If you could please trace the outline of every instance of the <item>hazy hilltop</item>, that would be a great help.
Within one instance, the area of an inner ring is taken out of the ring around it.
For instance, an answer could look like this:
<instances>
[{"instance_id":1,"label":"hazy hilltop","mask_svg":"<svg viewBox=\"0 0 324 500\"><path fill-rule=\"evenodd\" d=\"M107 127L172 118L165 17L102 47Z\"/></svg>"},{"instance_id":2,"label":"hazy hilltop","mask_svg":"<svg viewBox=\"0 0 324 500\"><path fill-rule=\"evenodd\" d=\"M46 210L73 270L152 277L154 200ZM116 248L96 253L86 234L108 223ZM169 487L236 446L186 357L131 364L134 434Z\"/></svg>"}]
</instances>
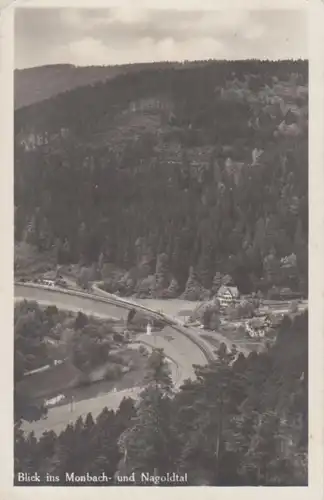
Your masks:
<instances>
[{"instance_id":1,"label":"hazy hilltop","mask_svg":"<svg viewBox=\"0 0 324 500\"><path fill-rule=\"evenodd\" d=\"M62 64L42 66L15 70L15 78L14 82L15 94L15 109L30 105L50 98L56 95L76 88L93 84L99 81L104 81L113 78L118 75L129 72L140 70L152 64L135 64L112 66L99 66L79 67L69 64ZM155 63L152 65L157 65L164 66L169 63Z\"/></svg>"},{"instance_id":2,"label":"hazy hilltop","mask_svg":"<svg viewBox=\"0 0 324 500\"><path fill-rule=\"evenodd\" d=\"M15 114L15 239L37 246L42 252L54 247L59 263L78 263L95 268L98 277L104 279L112 264L120 270L118 282L111 284L111 290L148 296L184 294L185 298L197 300L212 288L214 278L227 273L247 291L267 290L280 286L307 293L308 228L308 67L306 61L239 61L200 61L190 64L154 65L117 75L107 81L77 88L18 110Z\"/></svg>"}]
</instances>

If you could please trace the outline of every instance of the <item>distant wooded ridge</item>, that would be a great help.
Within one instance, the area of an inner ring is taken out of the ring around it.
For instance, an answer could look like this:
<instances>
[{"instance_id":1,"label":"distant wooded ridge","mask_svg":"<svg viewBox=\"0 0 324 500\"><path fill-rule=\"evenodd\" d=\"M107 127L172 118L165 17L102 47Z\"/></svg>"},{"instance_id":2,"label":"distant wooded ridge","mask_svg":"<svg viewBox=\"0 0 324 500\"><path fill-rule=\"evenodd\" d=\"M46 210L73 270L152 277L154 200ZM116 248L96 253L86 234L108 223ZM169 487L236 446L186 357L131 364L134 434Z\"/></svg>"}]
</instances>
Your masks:
<instances>
[{"instance_id":1,"label":"distant wooded ridge","mask_svg":"<svg viewBox=\"0 0 324 500\"><path fill-rule=\"evenodd\" d=\"M108 65L78 66L71 64L59 64L45 65L21 69L16 69L14 73L14 102L15 110L50 98L56 95L76 88L93 84L97 82L108 80L126 72L141 71L147 69L162 69L172 66L176 68L206 64L211 62L221 64L237 64L239 67L242 64L256 63L277 64L279 61L260 61L256 60L234 61L222 61L207 60L203 61L185 61L181 62L171 61L148 63L142 63L115 65ZM280 64L292 65L296 64L304 66L303 71L307 71L307 61L303 60L281 60Z\"/></svg>"}]
</instances>

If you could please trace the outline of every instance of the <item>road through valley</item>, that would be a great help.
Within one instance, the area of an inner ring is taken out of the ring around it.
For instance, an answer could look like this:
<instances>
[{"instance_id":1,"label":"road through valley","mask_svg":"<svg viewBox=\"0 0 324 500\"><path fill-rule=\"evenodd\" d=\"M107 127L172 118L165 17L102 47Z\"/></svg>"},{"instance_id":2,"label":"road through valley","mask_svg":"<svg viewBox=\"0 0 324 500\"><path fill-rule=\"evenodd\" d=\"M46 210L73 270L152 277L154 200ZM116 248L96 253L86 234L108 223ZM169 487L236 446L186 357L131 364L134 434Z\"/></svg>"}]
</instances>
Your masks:
<instances>
[{"instance_id":1,"label":"road through valley","mask_svg":"<svg viewBox=\"0 0 324 500\"><path fill-rule=\"evenodd\" d=\"M74 311L81 311L89 315L98 316L102 318L127 318L129 309L122 302L118 305L95 297L69 292L23 284L15 284L15 300L33 300L45 304L54 304L58 307ZM196 343L192 341L177 328L168 325L161 332L155 333L151 336L144 335L138 336L137 340L142 340L154 347L163 348L166 356L173 361L172 373L175 385L179 386L185 379L194 377L194 370L193 365L204 365L208 361L203 351ZM74 421L80 416L91 412L95 418L105 406L112 409L116 409L123 398L129 396L136 397L140 388L133 388L117 392L112 392L101 394L94 398L78 401L73 404L67 404L55 407L49 410L47 419L30 423L24 422L24 430L33 431L39 436L46 430L52 429L57 432L64 429L69 422Z\"/></svg>"}]
</instances>

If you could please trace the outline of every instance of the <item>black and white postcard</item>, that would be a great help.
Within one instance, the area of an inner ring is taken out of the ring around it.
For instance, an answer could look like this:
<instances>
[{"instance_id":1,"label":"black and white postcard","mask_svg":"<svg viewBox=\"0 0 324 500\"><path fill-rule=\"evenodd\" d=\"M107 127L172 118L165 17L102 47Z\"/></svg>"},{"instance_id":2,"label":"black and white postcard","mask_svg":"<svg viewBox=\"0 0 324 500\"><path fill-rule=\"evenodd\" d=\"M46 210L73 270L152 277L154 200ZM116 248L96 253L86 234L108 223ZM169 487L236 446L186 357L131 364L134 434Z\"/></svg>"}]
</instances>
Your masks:
<instances>
[{"instance_id":1,"label":"black and white postcard","mask_svg":"<svg viewBox=\"0 0 324 500\"><path fill-rule=\"evenodd\" d=\"M261 493L253 487L292 487L279 492L320 498L323 442L320 422L323 418L322 404L323 308L323 209L318 207L323 199L323 156L317 134L324 134L323 80L324 50L320 45L319 15L324 13L320 2L240 3L174 2L117 2L98 5L87 3L16 3L3 10L2 38L11 37L12 45L4 41L2 54L3 100L3 147L10 160L2 165L4 181L3 238L9 254L4 275L4 311L9 316L2 333L8 344L2 366L4 381L10 385L5 433L12 450L6 459L6 480L17 498L31 498L28 487L46 487L44 496L69 487L112 487L108 494L163 494L162 489L147 490L142 487L168 487L171 494L192 494L190 487L207 487L213 496L242 486L248 498ZM66 493L79 498L83 489ZM91 496L108 493L93 488Z\"/></svg>"}]
</instances>

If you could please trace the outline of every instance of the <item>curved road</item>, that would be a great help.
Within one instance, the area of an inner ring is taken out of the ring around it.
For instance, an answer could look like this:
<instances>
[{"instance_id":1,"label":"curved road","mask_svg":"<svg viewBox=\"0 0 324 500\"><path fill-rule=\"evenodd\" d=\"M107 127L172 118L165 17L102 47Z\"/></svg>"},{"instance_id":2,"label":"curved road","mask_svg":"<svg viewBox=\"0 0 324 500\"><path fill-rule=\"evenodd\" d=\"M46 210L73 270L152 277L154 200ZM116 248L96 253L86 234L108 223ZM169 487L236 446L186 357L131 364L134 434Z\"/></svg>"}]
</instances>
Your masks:
<instances>
[{"instance_id":1,"label":"curved road","mask_svg":"<svg viewBox=\"0 0 324 500\"><path fill-rule=\"evenodd\" d=\"M139 303L131 305L124 300L103 292L99 295L81 294L77 292L46 288L31 284L19 284L15 283L15 300L34 300L44 305L55 304L58 308L76 311L82 311L86 314L106 318L126 319L130 307L137 307L153 314L157 312ZM171 372L175 387L179 387L185 379L195 377L193 365L205 365L210 354L212 347L207 348L206 343L198 336L201 332L191 328L187 329L180 325L168 325L160 332L150 337L144 334L137 337L138 341L153 347L163 348L166 356L171 360ZM85 399L74 403L72 412L70 404L60 405L49 410L47 419L31 423L25 422L23 428L27 431L34 431L36 436L40 436L44 431L50 429L59 432L65 428L68 423L76 420L80 416L91 412L95 418L105 406L112 409L117 409L123 397L136 397L141 388L133 388L117 392L102 393L91 399ZM214 337L223 342L230 348L233 343L221 334L214 331ZM247 355L250 351L237 344L238 349ZM167 315L163 315L168 322L176 318ZM307 307L307 303L303 303L302 308ZM198 339L200 346L194 341Z\"/></svg>"},{"instance_id":2,"label":"curved road","mask_svg":"<svg viewBox=\"0 0 324 500\"><path fill-rule=\"evenodd\" d=\"M127 318L129 309L121 301L120 305L98 300L98 297L88 297L65 292L55 289L42 288L34 285L25 285L15 284L14 292L16 300L33 300L45 304L55 304L58 308L84 312L89 315L110 318ZM162 331L149 337L145 334L139 336L136 340L142 340L154 347L163 348L166 356L173 360L177 369L172 371L175 385L180 386L184 380L195 376L193 365L204 365L208 361L201 348L177 329L172 328L172 326L166 326ZM48 419L30 423L25 422L23 428L27 431L34 431L36 436L40 435L46 430L52 429L58 432L64 429L70 421L74 421L81 415L91 412L95 418L105 406L114 409L118 408L120 401L127 396L136 396L140 389L134 388L119 392L103 394L91 399L75 402L72 411L70 404L55 407L48 411Z\"/></svg>"}]
</instances>

